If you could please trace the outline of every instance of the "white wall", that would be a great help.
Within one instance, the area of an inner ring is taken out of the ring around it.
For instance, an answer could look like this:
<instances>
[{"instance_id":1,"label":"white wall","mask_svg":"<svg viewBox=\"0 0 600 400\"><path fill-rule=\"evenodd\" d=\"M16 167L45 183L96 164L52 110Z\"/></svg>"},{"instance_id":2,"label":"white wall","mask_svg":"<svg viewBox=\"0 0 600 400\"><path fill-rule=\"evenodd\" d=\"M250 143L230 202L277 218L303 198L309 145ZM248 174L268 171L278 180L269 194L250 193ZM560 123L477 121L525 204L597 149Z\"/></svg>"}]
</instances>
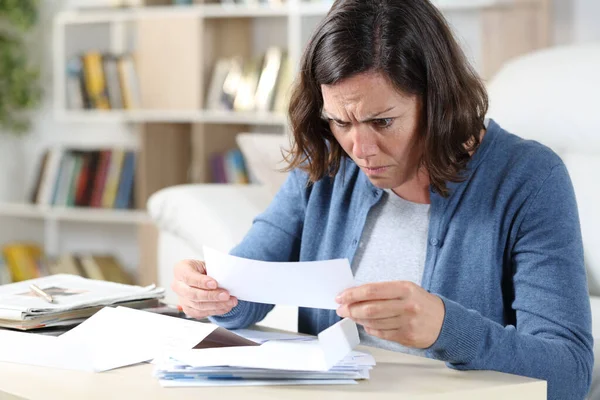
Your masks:
<instances>
[{"instance_id":1,"label":"white wall","mask_svg":"<svg viewBox=\"0 0 600 400\"><path fill-rule=\"evenodd\" d=\"M598 22L600 18L600 1L596 0L553 0L554 12L554 26L555 42L559 44L600 42L600 23Z\"/></svg>"}]
</instances>

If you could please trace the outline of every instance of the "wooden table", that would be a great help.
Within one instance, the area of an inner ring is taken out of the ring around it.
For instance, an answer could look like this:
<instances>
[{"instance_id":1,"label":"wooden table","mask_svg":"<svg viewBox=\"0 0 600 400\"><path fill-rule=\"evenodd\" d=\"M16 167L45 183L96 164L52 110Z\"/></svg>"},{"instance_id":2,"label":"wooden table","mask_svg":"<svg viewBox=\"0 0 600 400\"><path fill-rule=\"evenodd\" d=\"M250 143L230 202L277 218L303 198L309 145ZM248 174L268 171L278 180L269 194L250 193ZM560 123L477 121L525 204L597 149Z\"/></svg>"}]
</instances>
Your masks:
<instances>
[{"instance_id":1,"label":"wooden table","mask_svg":"<svg viewBox=\"0 0 600 400\"><path fill-rule=\"evenodd\" d=\"M0 363L0 392L5 392L4 396L14 395L33 400L108 399L123 398L135 400L190 399L242 400L263 399L305 399L314 400L324 398L328 400L424 399L497 400L512 399L540 400L546 398L546 382L501 373L486 371L459 372L448 368L441 362L373 348L361 348L375 355L377 364L371 372L371 380L361 381L358 385L241 387L162 388L152 374L153 366L149 364L139 365L102 373L91 373L61 370L6 363ZM8 399L13 397L3 397L0 393L0 399Z\"/></svg>"}]
</instances>

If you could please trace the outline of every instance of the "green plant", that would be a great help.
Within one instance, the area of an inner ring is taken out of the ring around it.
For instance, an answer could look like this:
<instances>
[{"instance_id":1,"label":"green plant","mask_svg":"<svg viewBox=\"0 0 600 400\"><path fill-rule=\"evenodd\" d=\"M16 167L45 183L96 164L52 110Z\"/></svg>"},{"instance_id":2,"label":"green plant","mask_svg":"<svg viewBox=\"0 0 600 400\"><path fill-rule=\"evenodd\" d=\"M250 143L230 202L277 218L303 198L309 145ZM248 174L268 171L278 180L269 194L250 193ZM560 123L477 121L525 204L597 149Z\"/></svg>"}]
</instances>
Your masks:
<instances>
[{"instance_id":1,"label":"green plant","mask_svg":"<svg viewBox=\"0 0 600 400\"><path fill-rule=\"evenodd\" d=\"M41 97L41 89L39 85L39 71L38 67L31 65L28 48L25 42L25 35L34 27L38 17L38 0L0 0L0 129L5 132L22 133L29 129L30 121L27 111L32 109L39 104Z\"/></svg>"}]
</instances>

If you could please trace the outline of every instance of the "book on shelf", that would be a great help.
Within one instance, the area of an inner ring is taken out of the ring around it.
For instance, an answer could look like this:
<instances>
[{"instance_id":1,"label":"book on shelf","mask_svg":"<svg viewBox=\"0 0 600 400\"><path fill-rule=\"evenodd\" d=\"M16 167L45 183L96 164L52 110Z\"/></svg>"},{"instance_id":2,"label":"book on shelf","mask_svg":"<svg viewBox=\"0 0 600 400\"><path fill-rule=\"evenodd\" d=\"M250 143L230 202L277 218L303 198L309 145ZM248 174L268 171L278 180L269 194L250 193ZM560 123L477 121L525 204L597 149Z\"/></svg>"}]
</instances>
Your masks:
<instances>
[{"instance_id":1,"label":"book on shelf","mask_svg":"<svg viewBox=\"0 0 600 400\"><path fill-rule=\"evenodd\" d=\"M212 179L212 182L216 183L233 184L249 184L249 179L247 169L241 150L233 149L228 151L213 153L210 158L210 163Z\"/></svg>"},{"instance_id":2,"label":"book on shelf","mask_svg":"<svg viewBox=\"0 0 600 400\"><path fill-rule=\"evenodd\" d=\"M55 258L48 258L39 244L27 242L12 242L1 247L0 256L0 284L4 284L32 279L50 275L64 274L75 275L92 279L128 284L134 284L133 278L115 256L108 254L75 254L67 253Z\"/></svg>"},{"instance_id":3,"label":"book on shelf","mask_svg":"<svg viewBox=\"0 0 600 400\"><path fill-rule=\"evenodd\" d=\"M30 198L33 203L41 205L69 207L88 207L114 209L133 209L134 197L136 152L118 149L84 150L73 149L53 148L45 151L42 157Z\"/></svg>"},{"instance_id":4,"label":"book on shelf","mask_svg":"<svg viewBox=\"0 0 600 400\"><path fill-rule=\"evenodd\" d=\"M66 84L67 106L71 110L94 109L100 110L131 109L139 108L141 104L138 79L133 56L129 54L116 55L94 51L89 51L73 57L66 61Z\"/></svg>"},{"instance_id":5,"label":"book on shelf","mask_svg":"<svg viewBox=\"0 0 600 400\"><path fill-rule=\"evenodd\" d=\"M280 112L287 107L289 87L292 85L288 57L283 49L273 46L268 49L262 56L245 59L240 57L224 58L217 60L213 69L209 87L206 96L206 108L212 110L247 111L269 112L274 111Z\"/></svg>"}]
</instances>

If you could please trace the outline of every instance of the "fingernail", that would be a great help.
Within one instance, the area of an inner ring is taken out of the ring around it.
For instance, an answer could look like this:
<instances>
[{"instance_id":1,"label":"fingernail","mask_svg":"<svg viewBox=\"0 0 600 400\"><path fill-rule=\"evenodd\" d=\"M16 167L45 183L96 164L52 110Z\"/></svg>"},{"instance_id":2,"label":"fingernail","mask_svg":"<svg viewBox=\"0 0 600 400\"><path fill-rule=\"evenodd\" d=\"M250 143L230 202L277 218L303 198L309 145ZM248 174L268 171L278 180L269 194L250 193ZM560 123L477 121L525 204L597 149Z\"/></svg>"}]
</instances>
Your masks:
<instances>
[{"instance_id":1,"label":"fingernail","mask_svg":"<svg viewBox=\"0 0 600 400\"><path fill-rule=\"evenodd\" d=\"M342 303L342 295L338 295L335 299L336 302L340 304Z\"/></svg>"},{"instance_id":2,"label":"fingernail","mask_svg":"<svg viewBox=\"0 0 600 400\"><path fill-rule=\"evenodd\" d=\"M230 296L227 293L223 292L219 294L218 299L224 301L228 300Z\"/></svg>"},{"instance_id":3,"label":"fingernail","mask_svg":"<svg viewBox=\"0 0 600 400\"><path fill-rule=\"evenodd\" d=\"M207 284L208 288L212 289L216 289L217 287L217 283L214 281L209 281Z\"/></svg>"},{"instance_id":4,"label":"fingernail","mask_svg":"<svg viewBox=\"0 0 600 400\"><path fill-rule=\"evenodd\" d=\"M228 302L229 305L231 306L235 306L237 305L237 301L234 299L230 299Z\"/></svg>"}]
</instances>

